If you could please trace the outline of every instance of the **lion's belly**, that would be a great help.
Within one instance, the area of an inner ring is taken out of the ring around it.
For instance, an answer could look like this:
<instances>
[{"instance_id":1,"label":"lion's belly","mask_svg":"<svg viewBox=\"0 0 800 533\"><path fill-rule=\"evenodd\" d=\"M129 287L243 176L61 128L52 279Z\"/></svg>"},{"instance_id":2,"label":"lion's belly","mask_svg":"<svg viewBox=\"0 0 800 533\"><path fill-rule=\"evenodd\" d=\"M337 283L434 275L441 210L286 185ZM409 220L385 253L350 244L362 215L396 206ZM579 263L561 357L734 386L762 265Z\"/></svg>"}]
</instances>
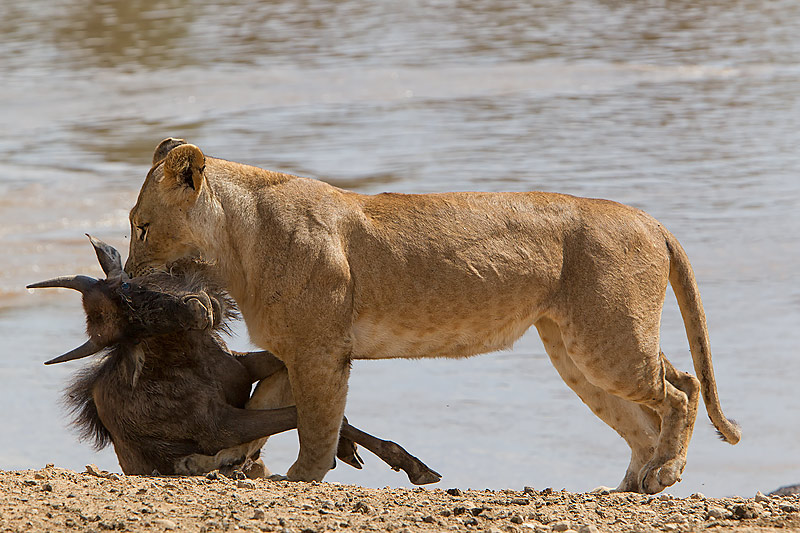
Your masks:
<instances>
[{"instance_id":1,"label":"lion's belly","mask_svg":"<svg viewBox=\"0 0 800 533\"><path fill-rule=\"evenodd\" d=\"M411 358L434 357L464 357L509 348L534 322L535 316L525 316L520 318L511 318L500 320L488 320L484 317L456 320L445 323L424 319L413 322L394 320L378 320L366 317L360 318L355 322L352 333L354 359Z\"/></svg>"}]
</instances>

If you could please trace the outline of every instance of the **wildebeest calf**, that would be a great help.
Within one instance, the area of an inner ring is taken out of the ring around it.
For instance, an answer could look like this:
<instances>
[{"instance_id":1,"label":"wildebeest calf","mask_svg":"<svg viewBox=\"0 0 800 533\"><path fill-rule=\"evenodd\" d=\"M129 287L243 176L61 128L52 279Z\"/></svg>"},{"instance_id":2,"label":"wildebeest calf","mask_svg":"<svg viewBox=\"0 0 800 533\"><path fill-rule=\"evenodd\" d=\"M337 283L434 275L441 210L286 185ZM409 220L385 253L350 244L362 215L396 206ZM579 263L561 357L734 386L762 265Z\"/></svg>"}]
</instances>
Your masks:
<instances>
[{"instance_id":1,"label":"wildebeest calf","mask_svg":"<svg viewBox=\"0 0 800 533\"><path fill-rule=\"evenodd\" d=\"M286 370L281 361L268 352L231 353L219 334L226 329L226 321L236 315L234 304L203 264L189 261L173 264L167 272L156 271L131 279L123 271L119 253L113 247L90 237L107 279L99 280L85 276L70 276L33 284L28 288L65 287L82 292L89 339L84 345L45 363L50 364L81 358L104 351L103 359L79 372L67 390L67 403L75 415L75 423L84 438L93 438L98 449L112 443L124 474L197 474L258 458L259 450L269 435L296 428L296 410L293 406L276 409L245 409L253 383ZM359 469L362 463L356 452L356 442L377 454L395 470L403 469L414 484L437 482L441 477L394 442L379 440L349 425L345 419L342 426L338 457Z\"/></svg>"}]
</instances>

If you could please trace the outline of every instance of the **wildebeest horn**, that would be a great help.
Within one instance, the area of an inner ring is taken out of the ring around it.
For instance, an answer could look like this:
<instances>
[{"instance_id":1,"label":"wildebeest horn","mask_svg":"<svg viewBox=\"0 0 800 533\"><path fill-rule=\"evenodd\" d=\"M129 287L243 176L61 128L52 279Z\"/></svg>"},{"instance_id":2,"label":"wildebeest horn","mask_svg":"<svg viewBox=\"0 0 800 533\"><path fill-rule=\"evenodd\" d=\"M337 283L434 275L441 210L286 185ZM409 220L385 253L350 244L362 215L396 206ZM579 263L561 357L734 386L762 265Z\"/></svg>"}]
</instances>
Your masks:
<instances>
[{"instance_id":1,"label":"wildebeest horn","mask_svg":"<svg viewBox=\"0 0 800 533\"><path fill-rule=\"evenodd\" d=\"M97 346L91 339L82 345L60 356L45 362L44 364L47 365L83 358L94 354L101 350L104 347Z\"/></svg>"},{"instance_id":2,"label":"wildebeest horn","mask_svg":"<svg viewBox=\"0 0 800 533\"><path fill-rule=\"evenodd\" d=\"M82 275L77 275L75 276L70 276L60 277L45 281L35 283L27 285L27 288L68 288L80 291L81 293L85 293L91 289L99 281L91 277Z\"/></svg>"},{"instance_id":3,"label":"wildebeest horn","mask_svg":"<svg viewBox=\"0 0 800 533\"><path fill-rule=\"evenodd\" d=\"M88 234L86 234L94 248L99 262L107 277L120 275L125 279L129 279L128 275L123 270L122 263L120 254L115 248L100 240L95 238Z\"/></svg>"}]
</instances>

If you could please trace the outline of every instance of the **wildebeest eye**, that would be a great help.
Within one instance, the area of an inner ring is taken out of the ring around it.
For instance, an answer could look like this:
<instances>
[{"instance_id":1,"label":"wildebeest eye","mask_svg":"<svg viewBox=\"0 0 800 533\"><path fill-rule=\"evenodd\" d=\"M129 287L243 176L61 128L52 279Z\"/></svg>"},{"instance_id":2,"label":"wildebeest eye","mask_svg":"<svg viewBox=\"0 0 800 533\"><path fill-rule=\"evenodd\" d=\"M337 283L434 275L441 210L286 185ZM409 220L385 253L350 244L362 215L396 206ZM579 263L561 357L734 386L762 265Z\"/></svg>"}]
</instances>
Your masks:
<instances>
[{"instance_id":1,"label":"wildebeest eye","mask_svg":"<svg viewBox=\"0 0 800 533\"><path fill-rule=\"evenodd\" d=\"M121 287L124 292L128 292L130 288L130 284L126 282L121 283Z\"/></svg>"},{"instance_id":2,"label":"wildebeest eye","mask_svg":"<svg viewBox=\"0 0 800 533\"><path fill-rule=\"evenodd\" d=\"M136 225L139 240L143 241L143 243L146 239L148 229L150 224L149 223L145 223L140 225Z\"/></svg>"}]
</instances>

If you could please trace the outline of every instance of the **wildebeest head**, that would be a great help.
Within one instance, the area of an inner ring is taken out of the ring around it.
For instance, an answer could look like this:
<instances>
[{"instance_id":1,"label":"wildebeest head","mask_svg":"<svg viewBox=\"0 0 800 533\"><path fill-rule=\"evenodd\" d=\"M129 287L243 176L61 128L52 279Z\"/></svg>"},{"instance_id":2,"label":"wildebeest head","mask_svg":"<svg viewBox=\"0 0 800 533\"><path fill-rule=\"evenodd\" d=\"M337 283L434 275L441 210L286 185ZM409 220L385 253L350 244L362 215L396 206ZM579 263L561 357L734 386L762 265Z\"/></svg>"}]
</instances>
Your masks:
<instances>
[{"instance_id":1,"label":"wildebeest head","mask_svg":"<svg viewBox=\"0 0 800 533\"><path fill-rule=\"evenodd\" d=\"M62 277L28 285L28 288L60 287L74 289L82 293L87 320L88 341L79 347L49 361L44 364L60 363L89 356L113 345L126 344L134 345L147 338L182 330L216 328L224 327L224 320L235 313L235 306L220 288L209 286L207 273L196 263L183 262L171 265L171 272L153 272L148 275L131 279L123 270L119 251L101 241L89 236L101 266L106 275L105 281L82 275ZM178 284L173 274L176 270L186 273Z\"/></svg>"}]
</instances>

